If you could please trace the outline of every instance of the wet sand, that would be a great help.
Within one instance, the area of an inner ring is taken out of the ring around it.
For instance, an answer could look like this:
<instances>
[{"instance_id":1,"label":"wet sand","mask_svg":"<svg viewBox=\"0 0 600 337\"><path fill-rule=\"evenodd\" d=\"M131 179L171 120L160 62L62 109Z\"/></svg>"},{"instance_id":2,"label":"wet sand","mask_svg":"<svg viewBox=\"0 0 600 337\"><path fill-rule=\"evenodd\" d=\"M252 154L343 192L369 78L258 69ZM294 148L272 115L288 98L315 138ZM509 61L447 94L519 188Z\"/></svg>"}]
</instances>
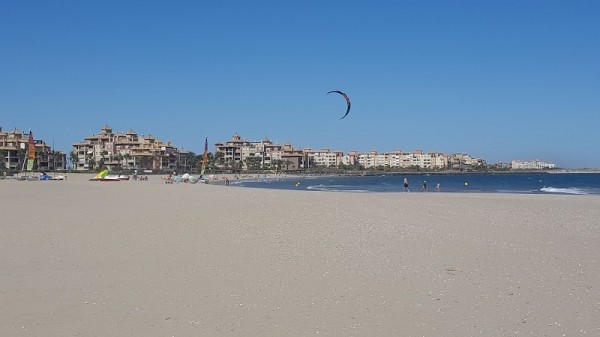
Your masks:
<instances>
[{"instance_id":1,"label":"wet sand","mask_svg":"<svg viewBox=\"0 0 600 337\"><path fill-rule=\"evenodd\" d=\"M145 182L88 182L89 175L69 175L69 181L0 181L0 336L426 336L600 336L600 198L593 196L425 193L338 193L252 189L231 186L196 184L163 184L156 176Z\"/></svg>"}]
</instances>

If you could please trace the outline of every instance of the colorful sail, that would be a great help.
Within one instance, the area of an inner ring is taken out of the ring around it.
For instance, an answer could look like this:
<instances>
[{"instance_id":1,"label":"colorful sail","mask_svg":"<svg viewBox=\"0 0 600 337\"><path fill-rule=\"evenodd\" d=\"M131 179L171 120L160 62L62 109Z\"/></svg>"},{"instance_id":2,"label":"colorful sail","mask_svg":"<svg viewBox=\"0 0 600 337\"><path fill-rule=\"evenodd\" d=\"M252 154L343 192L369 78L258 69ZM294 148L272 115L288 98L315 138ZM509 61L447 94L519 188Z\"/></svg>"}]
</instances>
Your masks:
<instances>
[{"instance_id":1,"label":"colorful sail","mask_svg":"<svg viewBox=\"0 0 600 337\"><path fill-rule=\"evenodd\" d=\"M33 169L35 158L35 144L31 130L30 129L29 136L28 146L27 153L27 171L32 171Z\"/></svg>"},{"instance_id":2,"label":"colorful sail","mask_svg":"<svg viewBox=\"0 0 600 337\"><path fill-rule=\"evenodd\" d=\"M206 136L205 141L204 150L202 162L201 169L201 174L200 174L203 178L205 171L206 165L208 158L208 141Z\"/></svg>"},{"instance_id":3,"label":"colorful sail","mask_svg":"<svg viewBox=\"0 0 600 337\"><path fill-rule=\"evenodd\" d=\"M109 170L108 169L104 169L95 176L95 179L102 179L106 177L109 173Z\"/></svg>"}]
</instances>

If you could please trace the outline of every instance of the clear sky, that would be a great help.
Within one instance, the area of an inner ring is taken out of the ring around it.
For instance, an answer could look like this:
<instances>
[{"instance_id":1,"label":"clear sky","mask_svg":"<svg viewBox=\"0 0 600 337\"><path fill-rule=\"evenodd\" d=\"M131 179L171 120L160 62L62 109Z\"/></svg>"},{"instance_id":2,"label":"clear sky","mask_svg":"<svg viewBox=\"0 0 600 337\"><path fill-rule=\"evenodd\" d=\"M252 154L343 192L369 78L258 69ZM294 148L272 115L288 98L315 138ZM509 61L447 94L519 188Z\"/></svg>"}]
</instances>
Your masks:
<instances>
[{"instance_id":1,"label":"clear sky","mask_svg":"<svg viewBox=\"0 0 600 337\"><path fill-rule=\"evenodd\" d=\"M26 1L0 0L0 125L5 129L33 130L36 139L41 139L68 153L72 144L96 133L107 123L116 131L134 130L141 134L149 134L200 154L205 135L211 144L227 141L236 132L247 140L269 139L303 148L368 151L414 150L467 153L494 162L541 159L569 168L600 167L600 1L503 0L401 1L257 1ZM346 104L340 95L325 95L330 90L342 90L350 96L353 106L347 118L340 120Z\"/></svg>"}]
</instances>

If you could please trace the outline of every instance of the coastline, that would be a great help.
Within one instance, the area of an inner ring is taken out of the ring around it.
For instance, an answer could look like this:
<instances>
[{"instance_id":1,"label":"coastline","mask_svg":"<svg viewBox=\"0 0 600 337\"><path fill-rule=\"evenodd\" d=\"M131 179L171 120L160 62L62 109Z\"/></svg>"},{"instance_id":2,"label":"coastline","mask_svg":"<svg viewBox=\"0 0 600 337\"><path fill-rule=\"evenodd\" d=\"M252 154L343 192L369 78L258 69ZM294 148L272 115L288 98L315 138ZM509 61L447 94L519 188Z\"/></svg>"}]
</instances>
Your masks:
<instances>
[{"instance_id":1,"label":"coastline","mask_svg":"<svg viewBox=\"0 0 600 337\"><path fill-rule=\"evenodd\" d=\"M3 181L0 205L3 216L0 257L3 272L0 277L0 336L63 336L67 335L138 336L192 335L199 336L378 335L426 336L571 335L574 331L595 335L600 327L598 306L600 270L600 199L575 196L545 195L418 193L360 194L238 188L201 184L163 184L158 180L117 183L89 182L86 177L68 177L67 181L35 182Z\"/></svg>"}]
</instances>

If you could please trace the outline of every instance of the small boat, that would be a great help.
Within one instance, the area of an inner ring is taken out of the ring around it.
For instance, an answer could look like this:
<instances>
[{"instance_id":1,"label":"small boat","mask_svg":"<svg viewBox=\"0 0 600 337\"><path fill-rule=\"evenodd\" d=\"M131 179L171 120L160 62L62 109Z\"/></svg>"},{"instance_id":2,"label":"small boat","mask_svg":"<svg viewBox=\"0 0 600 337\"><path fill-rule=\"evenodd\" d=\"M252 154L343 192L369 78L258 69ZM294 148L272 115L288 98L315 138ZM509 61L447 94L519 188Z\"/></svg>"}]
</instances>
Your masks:
<instances>
[{"instance_id":1,"label":"small boat","mask_svg":"<svg viewBox=\"0 0 600 337\"><path fill-rule=\"evenodd\" d=\"M27 150L26 154L27 154L26 158L27 160L23 162L23 166L21 172L25 171L25 164L26 166L26 170L28 175L24 175L14 178L19 181L33 181L38 180L38 177L31 175L34 166L35 158L35 143L31 129L29 131Z\"/></svg>"},{"instance_id":2,"label":"small boat","mask_svg":"<svg viewBox=\"0 0 600 337\"><path fill-rule=\"evenodd\" d=\"M96 180L98 181L122 181L119 178L119 176L112 175L108 175L102 178Z\"/></svg>"},{"instance_id":3,"label":"small boat","mask_svg":"<svg viewBox=\"0 0 600 337\"><path fill-rule=\"evenodd\" d=\"M99 173L93 178L89 179L91 181L126 181L130 179L131 178L127 175L109 175L110 172L107 168Z\"/></svg>"}]
</instances>

